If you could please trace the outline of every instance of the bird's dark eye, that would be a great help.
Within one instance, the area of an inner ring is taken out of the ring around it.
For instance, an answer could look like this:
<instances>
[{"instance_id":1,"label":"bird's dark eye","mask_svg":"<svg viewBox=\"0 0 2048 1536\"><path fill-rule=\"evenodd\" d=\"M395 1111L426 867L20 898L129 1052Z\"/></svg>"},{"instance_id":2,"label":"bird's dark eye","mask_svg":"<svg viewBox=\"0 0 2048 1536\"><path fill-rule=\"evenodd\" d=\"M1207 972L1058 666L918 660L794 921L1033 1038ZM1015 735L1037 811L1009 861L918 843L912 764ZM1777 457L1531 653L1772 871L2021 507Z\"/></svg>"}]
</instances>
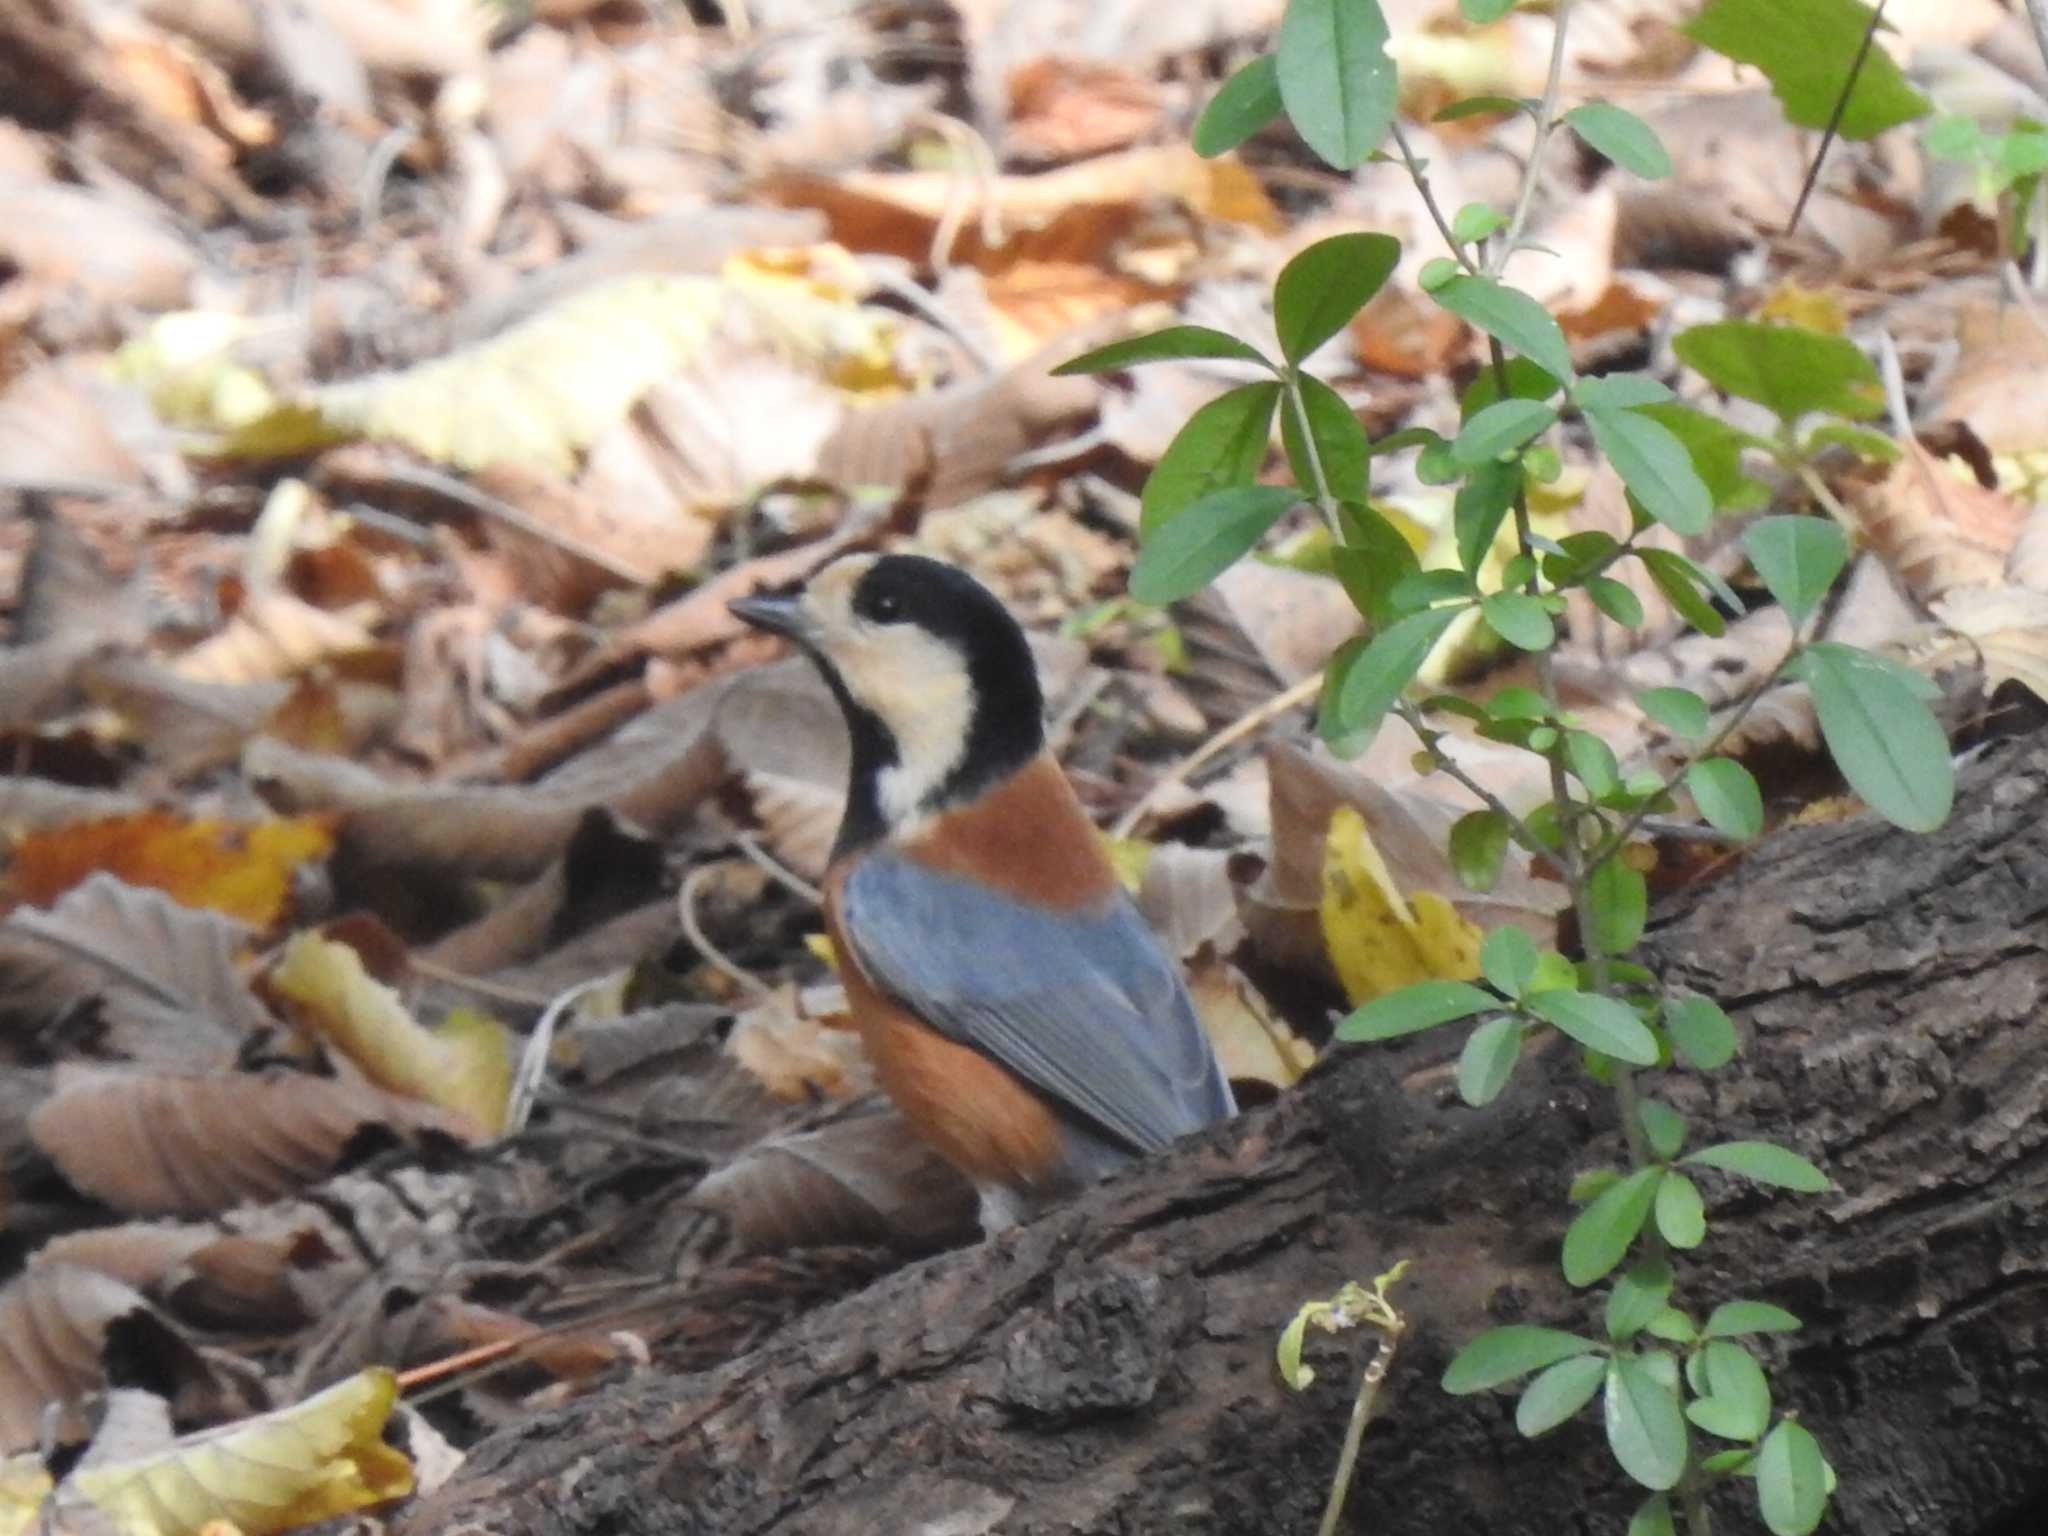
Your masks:
<instances>
[{"instance_id":1,"label":"bird's dark eye","mask_svg":"<svg viewBox=\"0 0 2048 1536\"><path fill-rule=\"evenodd\" d=\"M855 606L862 616L872 621L886 624L896 622L903 617L902 602L898 594L887 590L864 592Z\"/></svg>"}]
</instances>

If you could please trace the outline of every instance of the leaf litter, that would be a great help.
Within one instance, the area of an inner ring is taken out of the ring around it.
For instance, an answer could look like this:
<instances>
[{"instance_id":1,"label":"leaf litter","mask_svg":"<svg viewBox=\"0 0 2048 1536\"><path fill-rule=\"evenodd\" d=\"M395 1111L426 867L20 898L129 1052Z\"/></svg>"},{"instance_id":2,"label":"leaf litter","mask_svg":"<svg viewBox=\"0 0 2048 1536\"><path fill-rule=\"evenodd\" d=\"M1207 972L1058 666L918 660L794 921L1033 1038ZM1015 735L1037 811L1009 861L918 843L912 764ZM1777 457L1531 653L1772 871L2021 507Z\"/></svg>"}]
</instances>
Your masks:
<instances>
[{"instance_id":1,"label":"leaf litter","mask_svg":"<svg viewBox=\"0 0 2048 1536\"><path fill-rule=\"evenodd\" d=\"M844 790L838 716L809 672L730 620L727 598L791 583L843 549L917 548L966 564L1014 605L1040 644L1057 747L1146 913L1176 954L1245 1103L1287 1089L1328 1039L1332 1011L1417 975L1467 976L1480 934L1504 922L1556 943L1561 889L1519 855L1483 897L1459 883L1449 830L1479 802L1415 765L1418 739L1398 720L1348 764L1313 737L1318 670L1357 625L1320 535L1292 517L1210 591L1158 609L1125 596L1148 479L1188 415L1254 377L1229 360L1055 378L1066 357L1163 323L1205 324L1272 347L1271 278L1315 238L1374 229L1404 243L1391 282L1314 360L1364 434L1455 429L1484 338L1418 287L1436 232L1395 167L1331 179L1278 129L1210 161L1186 149L1187 127L1229 69L1269 41L1282 9L1120 0L1074 36L1060 4L958 5L939 42L923 12L753 5L748 29L570 1L518 21L476 0L317 0L266 26L238 7L58 4L42 32L0 13L0 45L43 61L53 109L30 126L0 117L0 565L12 630L0 666L5 911L0 920L10 1271L0 1298L0 1524L270 1531L400 1495L412 1474L382 1437L404 1371L441 1382L398 1434L422 1468L534 1403L655 1365L695 1370L736 1356L799 1311L973 1232L972 1195L880 1101L844 1019L815 898ZM1672 174L1641 180L1593 106L1551 161L1513 277L1555 313L1576 369L1642 368L1740 431L1769 429L1762 405L1718 394L1672 353L1678 330L1760 315L1898 358L1886 455L1845 433L1821 472L1861 553L1814 635L1877 647L1934 682L1958 742L2038 716L2048 683L2042 319L2001 270L1995 205L1910 127L1834 150L1798 236L1782 237L1810 146L1768 93L1686 38L1673 0L1581 0L1563 80L1568 107L1645 96ZM1556 673L1572 710L1631 766L1664 764L1674 742L1636 699L1662 685L1697 689L1720 722L1790 641L1782 611L1721 603L1725 634L1691 634L1652 571L1613 572L1649 622L1630 633L1586 603L1567 611ZM1508 198L1530 137L1520 115L1427 119L1460 95L1540 90L1552 21L1535 7L1471 28L1450 0L1389 0L1411 132L1448 207ZM1945 108L1993 121L2026 114L2044 82L2016 18L1989 2L1908 8L1881 43ZM1781 682L1722 744L1758 772L1774 820L1831 786L1806 685ZM1710 526L1645 540L1755 599L1738 534L1747 519L1807 500L1725 436ZM1392 453L1363 467L1374 506L1426 567L1460 559L1453 500ZM1620 483L1562 433L1562 473L1531 507L1543 536L1629 531ZM1517 809L1548 793L1523 756L1441 716L1460 770ZM1429 685L1515 682L1531 664L1469 625L1438 644ZM154 1406L105 1389L113 1340L149 1363ZM91 1450L54 1488L33 1453L48 1429ZM1726 867L1660 840L1663 884ZM1285 463L1279 435L1241 445L1255 475Z\"/></svg>"}]
</instances>

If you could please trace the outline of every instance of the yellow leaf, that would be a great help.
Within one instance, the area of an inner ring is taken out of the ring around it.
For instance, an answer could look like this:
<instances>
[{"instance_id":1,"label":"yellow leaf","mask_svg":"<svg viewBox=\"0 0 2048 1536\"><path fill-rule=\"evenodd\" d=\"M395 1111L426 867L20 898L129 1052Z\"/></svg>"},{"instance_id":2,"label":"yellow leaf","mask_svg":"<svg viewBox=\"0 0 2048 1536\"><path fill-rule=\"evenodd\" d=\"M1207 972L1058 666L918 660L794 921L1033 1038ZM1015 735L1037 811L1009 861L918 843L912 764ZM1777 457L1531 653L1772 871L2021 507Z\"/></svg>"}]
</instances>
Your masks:
<instances>
[{"instance_id":1,"label":"yellow leaf","mask_svg":"<svg viewBox=\"0 0 2048 1536\"><path fill-rule=\"evenodd\" d=\"M1142 888L1146 868L1151 858L1153 846L1148 840L1112 837L1105 835L1101 837L1102 847L1119 879L1129 893L1136 896Z\"/></svg>"},{"instance_id":2,"label":"yellow leaf","mask_svg":"<svg viewBox=\"0 0 2048 1536\"><path fill-rule=\"evenodd\" d=\"M1292 1085L1315 1061L1316 1049L1293 1032L1231 966L1210 954L1191 968L1187 980L1191 999L1226 1077L1235 1082L1261 1082L1279 1090Z\"/></svg>"},{"instance_id":3,"label":"yellow leaf","mask_svg":"<svg viewBox=\"0 0 2048 1536\"><path fill-rule=\"evenodd\" d=\"M286 1409L185 1438L160 1454L80 1470L66 1486L113 1521L126 1536L197 1536L210 1523L226 1521L249 1536L263 1536L346 1513L410 1493L414 1479L408 1458L381 1442L381 1434L397 1395L396 1379L390 1370L372 1367Z\"/></svg>"},{"instance_id":4,"label":"yellow leaf","mask_svg":"<svg viewBox=\"0 0 2048 1536\"><path fill-rule=\"evenodd\" d=\"M1333 966L1351 1003L1358 1004L1424 979L1470 979L1476 976L1480 932L1440 896L1423 891L1410 903L1395 886L1358 810L1342 805L1331 814L1325 849L1319 918Z\"/></svg>"},{"instance_id":5,"label":"yellow leaf","mask_svg":"<svg viewBox=\"0 0 2048 1536\"><path fill-rule=\"evenodd\" d=\"M299 1006L299 1017L351 1058L373 1082L393 1092L449 1109L471 1121L485 1137L501 1131L513 1071L508 1034L497 1021L468 1009L452 1010L437 1029L426 1029L413 1018L396 992L366 973L359 955L349 946L310 932L294 935L268 979L273 991Z\"/></svg>"}]
</instances>

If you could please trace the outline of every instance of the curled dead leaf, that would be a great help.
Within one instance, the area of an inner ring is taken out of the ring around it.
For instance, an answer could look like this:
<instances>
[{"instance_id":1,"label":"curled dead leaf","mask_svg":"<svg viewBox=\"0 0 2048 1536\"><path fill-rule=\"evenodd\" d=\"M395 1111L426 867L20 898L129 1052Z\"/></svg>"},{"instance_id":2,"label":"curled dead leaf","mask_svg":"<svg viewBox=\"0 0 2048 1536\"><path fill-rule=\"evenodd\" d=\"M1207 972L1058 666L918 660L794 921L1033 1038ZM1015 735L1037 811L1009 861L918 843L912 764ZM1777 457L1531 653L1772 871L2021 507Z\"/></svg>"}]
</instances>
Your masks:
<instances>
[{"instance_id":1,"label":"curled dead leaf","mask_svg":"<svg viewBox=\"0 0 2048 1536\"><path fill-rule=\"evenodd\" d=\"M366 1131L405 1141L427 1131L466 1140L472 1129L445 1110L381 1090L344 1063L330 1076L297 1071L188 1073L60 1067L56 1092L29 1116L29 1137L70 1185L114 1210L133 1215L203 1215L289 1194L330 1174Z\"/></svg>"}]
</instances>

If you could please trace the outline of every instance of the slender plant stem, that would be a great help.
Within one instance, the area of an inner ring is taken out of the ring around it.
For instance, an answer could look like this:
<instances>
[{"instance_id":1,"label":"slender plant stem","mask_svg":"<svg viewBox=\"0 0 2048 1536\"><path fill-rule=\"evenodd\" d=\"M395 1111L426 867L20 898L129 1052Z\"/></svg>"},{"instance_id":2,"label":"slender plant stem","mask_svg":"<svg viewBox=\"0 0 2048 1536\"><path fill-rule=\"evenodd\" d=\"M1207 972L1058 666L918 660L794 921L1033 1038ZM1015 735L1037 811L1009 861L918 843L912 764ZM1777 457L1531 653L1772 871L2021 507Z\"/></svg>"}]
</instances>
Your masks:
<instances>
[{"instance_id":1,"label":"slender plant stem","mask_svg":"<svg viewBox=\"0 0 2048 1536\"><path fill-rule=\"evenodd\" d=\"M1308 415L1299 367L1289 367L1285 379L1288 407L1293 412L1314 483L1315 502L1333 538L1339 543L1343 543L1343 528L1338 512L1337 501L1326 474Z\"/></svg>"},{"instance_id":2,"label":"slender plant stem","mask_svg":"<svg viewBox=\"0 0 2048 1536\"><path fill-rule=\"evenodd\" d=\"M1382 1330L1379 1334L1375 1354L1362 1373L1330 1491L1317 1536L1334 1536L1339 1523L1365 1430L1374 1415L1377 1393L1391 1365L1398 1343L1396 1334Z\"/></svg>"},{"instance_id":3,"label":"slender plant stem","mask_svg":"<svg viewBox=\"0 0 2048 1536\"><path fill-rule=\"evenodd\" d=\"M1530 214L1540 166L1557 119L1556 109L1560 99L1568 26L1573 0L1558 0L1553 13L1554 35L1545 88L1536 116L1534 140L1511 217L1496 252L1487 265L1487 275L1497 279L1518 245Z\"/></svg>"},{"instance_id":4,"label":"slender plant stem","mask_svg":"<svg viewBox=\"0 0 2048 1536\"><path fill-rule=\"evenodd\" d=\"M1805 207L1817 185L1826 156L1837 134L1851 95L1872 46L1888 0L1878 0L1863 38L1833 107L1818 150L1809 168L1786 226L1788 236L1796 231ZM2029 10L2037 15L2038 0L2029 0Z\"/></svg>"},{"instance_id":5,"label":"slender plant stem","mask_svg":"<svg viewBox=\"0 0 2048 1536\"><path fill-rule=\"evenodd\" d=\"M1460 243L1435 196L1424 164L1414 153L1397 119L1392 125L1391 135L1401 155L1404 166L1424 203L1425 208L1455 260L1470 273L1481 276L1482 270L1465 246Z\"/></svg>"}]
</instances>

